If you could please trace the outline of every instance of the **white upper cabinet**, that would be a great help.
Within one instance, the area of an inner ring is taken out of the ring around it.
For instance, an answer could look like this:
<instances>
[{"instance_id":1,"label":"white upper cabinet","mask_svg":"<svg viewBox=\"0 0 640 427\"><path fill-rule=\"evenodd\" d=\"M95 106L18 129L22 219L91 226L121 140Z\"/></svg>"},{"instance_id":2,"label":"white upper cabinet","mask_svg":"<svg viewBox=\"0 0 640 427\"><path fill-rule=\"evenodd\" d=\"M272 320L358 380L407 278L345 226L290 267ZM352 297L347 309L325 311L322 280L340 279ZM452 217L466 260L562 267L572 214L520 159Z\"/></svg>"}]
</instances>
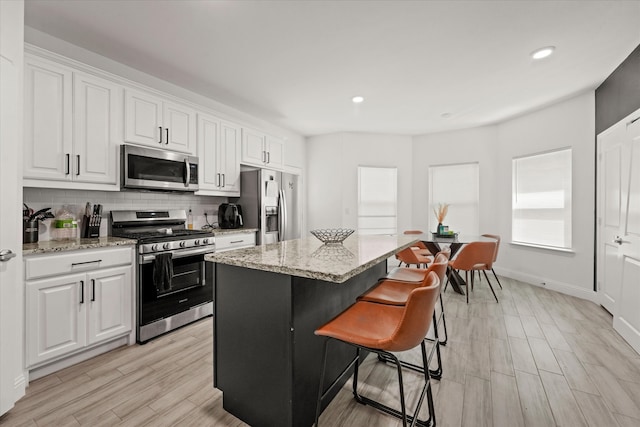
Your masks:
<instances>
[{"instance_id":1,"label":"white upper cabinet","mask_svg":"<svg viewBox=\"0 0 640 427\"><path fill-rule=\"evenodd\" d=\"M119 126L118 114L120 110L122 90L117 85L100 78L81 73L74 73L74 146L75 174L74 179L78 181L116 184L117 158Z\"/></svg>"},{"instance_id":2,"label":"white upper cabinet","mask_svg":"<svg viewBox=\"0 0 640 427\"><path fill-rule=\"evenodd\" d=\"M284 142L281 140L271 136L267 135L266 137L265 150L268 154L267 159L267 163L270 168L277 169L284 169Z\"/></svg>"},{"instance_id":3,"label":"white upper cabinet","mask_svg":"<svg viewBox=\"0 0 640 427\"><path fill-rule=\"evenodd\" d=\"M199 179L199 190L197 194L206 195L240 196L240 149L241 129L238 125L223 121L211 115L198 114L198 133Z\"/></svg>"},{"instance_id":4,"label":"white upper cabinet","mask_svg":"<svg viewBox=\"0 0 640 427\"><path fill-rule=\"evenodd\" d=\"M241 127L237 125L223 121L221 124L221 136L220 153L221 165L225 166L222 170L223 176L222 188L226 191L236 193L237 196L240 196L240 171L241 149Z\"/></svg>"},{"instance_id":5,"label":"white upper cabinet","mask_svg":"<svg viewBox=\"0 0 640 427\"><path fill-rule=\"evenodd\" d=\"M271 169L282 170L284 166L283 150L284 144L281 140L267 135L261 132L247 128L242 128L242 163L262 167L267 167Z\"/></svg>"},{"instance_id":6,"label":"white upper cabinet","mask_svg":"<svg viewBox=\"0 0 640 427\"><path fill-rule=\"evenodd\" d=\"M25 133L23 177L28 185L33 180L107 184L115 185L117 181L117 150L121 111L121 89L109 81L76 71L46 59L25 55Z\"/></svg>"},{"instance_id":7,"label":"white upper cabinet","mask_svg":"<svg viewBox=\"0 0 640 427\"><path fill-rule=\"evenodd\" d=\"M149 93L126 89L125 94L125 127L124 138L126 142L191 154L195 154L196 148L196 111L188 106L176 103Z\"/></svg>"},{"instance_id":8,"label":"white upper cabinet","mask_svg":"<svg viewBox=\"0 0 640 427\"><path fill-rule=\"evenodd\" d=\"M25 125L24 134L24 177L51 180L72 180L71 164L72 146L72 70L68 68L46 60L25 55L24 67L25 73L24 104L25 110L24 121Z\"/></svg>"}]
</instances>

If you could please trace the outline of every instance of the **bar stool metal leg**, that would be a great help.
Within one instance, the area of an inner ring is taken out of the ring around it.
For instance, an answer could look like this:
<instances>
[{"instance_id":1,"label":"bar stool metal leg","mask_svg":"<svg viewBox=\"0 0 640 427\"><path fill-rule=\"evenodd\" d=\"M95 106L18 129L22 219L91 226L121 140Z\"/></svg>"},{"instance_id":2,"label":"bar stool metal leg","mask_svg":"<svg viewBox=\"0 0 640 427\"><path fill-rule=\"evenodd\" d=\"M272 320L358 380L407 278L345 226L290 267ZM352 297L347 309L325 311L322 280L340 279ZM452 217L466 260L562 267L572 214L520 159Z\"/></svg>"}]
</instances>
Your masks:
<instances>
[{"instance_id":1,"label":"bar stool metal leg","mask_svg":"<svg viewBox=\"0 0 640 427\"><path fill-rule=\"evenodd\" d=\"M402 371L402 365L395 355L391 353L370 348L363 347L350 343L346 343L356 347L356 355L351 364L342 373L354 366L353 389L354 398L361 404L371 406L379 410L402 420L404 427L409 426L432 427L436 426L435 412L429 372L429 369L420 369L424 376L425 382L413 415L407 414ZM357 391L358 381L360 350L365 349L369 351L374 352L383 357L392 360L397 369L400 395L400 402L401 410L394 409L377 401L362 395ZM330 337L325 342L317 405L316 408L315 427L319 427L319 419L322 400L334 387L337 383L337 381L330 385L327 390L323 392L323 386L326 368L326 361L328 349L328 344L331 339ZM422 420L418 418L419 413L426 396L430 416L427 420ZM422 360L425 367L427 366L428 360L425 342L422 340L421 347Z\"/></svg>"}]
</instances>

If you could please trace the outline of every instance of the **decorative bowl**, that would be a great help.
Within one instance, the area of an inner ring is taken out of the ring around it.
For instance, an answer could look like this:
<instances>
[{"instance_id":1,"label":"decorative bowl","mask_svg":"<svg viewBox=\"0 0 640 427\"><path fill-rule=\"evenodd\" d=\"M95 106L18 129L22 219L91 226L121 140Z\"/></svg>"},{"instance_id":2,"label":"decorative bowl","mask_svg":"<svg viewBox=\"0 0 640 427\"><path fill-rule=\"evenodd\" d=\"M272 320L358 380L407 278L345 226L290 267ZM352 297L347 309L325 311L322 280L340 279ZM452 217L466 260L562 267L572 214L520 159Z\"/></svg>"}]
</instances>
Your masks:
<instances>
[{"instance_id":1,"label":"decorative bowl","mask_svg":"<svg viewBox=\"0 0 640 427\"><path fill-rule=\"evenodd\" d=\"M313 235L325 244L330 243L342 243L346 238L352 234L356 230L350 229L319 229L310 231Z\"/></svg>"}]
</instances>

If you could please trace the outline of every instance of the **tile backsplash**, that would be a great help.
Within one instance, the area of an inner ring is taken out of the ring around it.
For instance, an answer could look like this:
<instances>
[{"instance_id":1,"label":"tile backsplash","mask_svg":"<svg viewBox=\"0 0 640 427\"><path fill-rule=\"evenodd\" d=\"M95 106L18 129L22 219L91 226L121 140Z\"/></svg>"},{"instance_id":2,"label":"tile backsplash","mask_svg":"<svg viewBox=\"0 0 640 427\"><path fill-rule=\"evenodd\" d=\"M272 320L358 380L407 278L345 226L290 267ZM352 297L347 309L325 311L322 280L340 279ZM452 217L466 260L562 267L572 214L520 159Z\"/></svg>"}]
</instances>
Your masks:
<instances>
[{"instance_id":1,"label":"tile backsplash","mask_svg":"<svg viewBox=\"0 0 640 427\"><path fill-rule=\"evenodd\" d=\"M119 192L72 190L33 188L24 187L23 199L26 204L35 211L47 207L51 207L54 214L65 205L80 220L83 216L86 203L103 204L103 218L100 229L100 236L107 236L109 232L109 211L114 210L157 209L192 209L194 228L200 228L206 223L204 214L206 211L210 223L217 222L217 213L219 204L227 202L226 197L196 196L189 193L171 193L127 191ZM39 241L51 240L51 220L47 220L40 225L39 234Z\"/></svg>"}]
</instances>

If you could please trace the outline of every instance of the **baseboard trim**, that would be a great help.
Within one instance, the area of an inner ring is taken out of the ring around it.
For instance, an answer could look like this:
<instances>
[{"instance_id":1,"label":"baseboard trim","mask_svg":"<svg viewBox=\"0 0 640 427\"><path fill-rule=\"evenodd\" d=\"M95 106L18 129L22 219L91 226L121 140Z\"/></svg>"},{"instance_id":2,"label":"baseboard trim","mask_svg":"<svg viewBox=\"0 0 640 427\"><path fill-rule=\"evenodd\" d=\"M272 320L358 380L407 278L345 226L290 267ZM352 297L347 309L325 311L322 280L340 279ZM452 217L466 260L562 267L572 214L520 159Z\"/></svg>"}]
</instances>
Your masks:
<instances>
[{"instance_id":1,"label":"baseboard trim","mask_svg":"<svg viewBox=\"0 0 640 427\"><path fill-rule=\"evenodd\" d=\"M497 274L508 278L520 281L536 286L541 287L594 302L596 304L600 304L600 303L597 293L592 290L583 288L567 283L557 281L547 278L497 267L494 268Z\"/></svg>"},{"instance_id":2,"label":"baseboard trim","mask_svg":"<svg viewBox=\"0 0 640 427\"><path fill-rule=\"evenodd\" d=\"M17 401L16 402L26 394L26 377L24 372L14 379L14 401Z\"/></svg>"},{"instance_id":3,"label":"baseboard trim","mask_svg":"<svg viewBox=\"0 0 640 427\"><path fill-rule=\"evenodd\" d=\"M60 370L94 357L98 355L128 344L128 335L127 335L103 344L70 356L29 370L29 382Z\"/></svg>"}]
</instances>

